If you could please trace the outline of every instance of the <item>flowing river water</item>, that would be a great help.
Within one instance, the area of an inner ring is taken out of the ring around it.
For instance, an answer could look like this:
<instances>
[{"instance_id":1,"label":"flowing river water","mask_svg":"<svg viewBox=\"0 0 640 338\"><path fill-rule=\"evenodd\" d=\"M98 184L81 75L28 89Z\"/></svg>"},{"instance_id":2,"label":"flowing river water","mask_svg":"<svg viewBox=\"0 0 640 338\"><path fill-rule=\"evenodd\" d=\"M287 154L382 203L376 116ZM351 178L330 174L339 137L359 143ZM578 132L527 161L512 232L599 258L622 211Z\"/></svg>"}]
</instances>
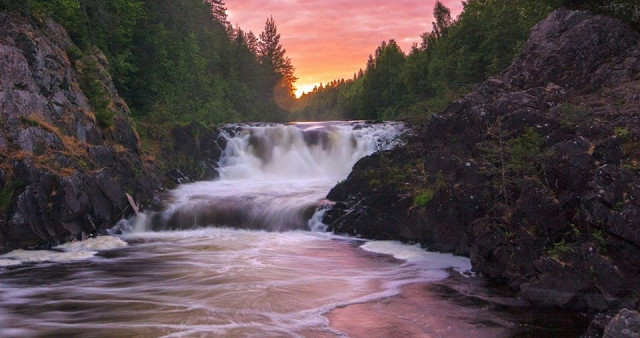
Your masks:
<instances>
[{"instance_id":1,"label":"flowing river water","mask_svg":"<svg viewBox=\"0 0 640 338\"><path fill-rule=\"evenodd\" d=\"M370 241L327 234L321 221L324 198L332 186L346 177L357 160L375 151L394 147L402 130L401 124L328 123L230 126L226 131L227 145L221 160L220 179L181 185L170 193L163 211L144 214L118 225L123 234L104 236L59 246L52 250L30 251L18 250L0 257L0 337L43 336L117 337L302 336L318 337L365 336L507 336L526 333L536 336L547 334L574 334L561 319L554 327L539 324L550 314L532 314L519 310L518 302L492 294L471 272L468 258L424 251L419 247L384 241ZM573 317L555 316L570 322Z\"/></svg>"}]
</instances>

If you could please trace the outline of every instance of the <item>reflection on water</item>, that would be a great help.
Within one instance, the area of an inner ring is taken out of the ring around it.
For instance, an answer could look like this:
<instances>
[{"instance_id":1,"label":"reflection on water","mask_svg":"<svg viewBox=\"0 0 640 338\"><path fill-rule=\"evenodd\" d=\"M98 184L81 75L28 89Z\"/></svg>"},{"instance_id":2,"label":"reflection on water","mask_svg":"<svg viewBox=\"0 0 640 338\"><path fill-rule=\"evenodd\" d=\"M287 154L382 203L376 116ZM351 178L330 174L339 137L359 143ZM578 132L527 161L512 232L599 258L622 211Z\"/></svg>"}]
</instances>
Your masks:
<instances>
[{"instance_id":1,"label":"reflection on water","mask_svg":"<svg viewBox=\"0 0 640 338\"><path fill-rule=\"evenodd\" d=\"M454 274L454 278L448 278L451 270L465 273L469 266L468 259L445 254L436 254L392 242L367 242L363 249L361 241L331 235L300 231L280 233L219 228L199 230L134 234L123 237L129 245L101 252L92 258L80 261L41 263L0 269L0 337L58 336L103 337L137 336L142 337L276 336L341 337L346 332L356 337L391 336L404 333L408 336L440 337L577 336L584 328L584 318L554 312L540 313L523 307L515 300L495 294L481 279Z\"/></svg>"},{"instance_id":2,"label":"reflection on water","mask_svg":"<svg viewBox=\"0 0 640 338\"><path fill-rule=\"evenodd\" d=\"M335 237L307 232L272 233L257 231L222 229L201 229L192 231L135 234L125 238L129 243L128 247L105 252L90 260L65 264L49 263L0 271L0 324L4 329L2 335L18 336L23 335L125 336L136 335L147 336L212 334L228 336L296 335L310 328L335 335L323 314L336 307L396 294L400 286L409 282L438 280L447 275L442 269L454 265L467 265L468 261L444 263L432 268L402 262L390 257L384 258L356 247L356 242ZM444 255L442 261L446 262L449 256Z\"/></svg>"},{"instance_id":3,"label":"reflection on water","mask_svg":"<svg viewBox=\"0 0 640 338\"><path fill-rule=\"evenodd\" d=\"M120 237L105 237L61 246L49 251L16 251L0 257L0 336L156 337L211 336L308 336L331 337L344 335L339 329L357 336L395 336L399 334L423 336L459 335L484 336L518 333L521 317L513 317L484 304L457 302L478 297L459 293L448 295L434 289L416 289L415 285L441 285L451 271L466 274L470 266L469 259L426 252L417 247L374 240L359 247L362 241L302 230L322 230L321 215L315 208L329 202L323 199L331 187L344 178L358 159L375 151L393 146L402 127L398 124L330 123L315 124L246 126L229 129L227 148L223 156L220 180L184 185L173 191L164 211L140 215L133 223L133 232ZM272 232L223 228L230 227L284 231ZM462 285L473 278L457 276L462 279L450 285ZM127 222L122 221L117 228L126 232ZM151 230L192 229L178 231L147 232ZM194 228L223 225L219 228ZM535 329L534 334L547 331Z\"/></svg>"}]
</instances>

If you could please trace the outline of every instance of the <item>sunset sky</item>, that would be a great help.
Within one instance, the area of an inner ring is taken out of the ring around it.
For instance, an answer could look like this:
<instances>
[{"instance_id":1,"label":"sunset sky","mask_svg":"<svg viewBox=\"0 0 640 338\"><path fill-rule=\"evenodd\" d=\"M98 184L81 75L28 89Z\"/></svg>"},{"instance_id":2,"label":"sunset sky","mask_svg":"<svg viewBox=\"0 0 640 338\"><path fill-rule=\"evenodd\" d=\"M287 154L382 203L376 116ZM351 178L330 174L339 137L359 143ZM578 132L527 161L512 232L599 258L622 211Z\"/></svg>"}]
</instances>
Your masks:
<instances>
[{"instance_id":1,"label":"sunset sky","mask_svg":"<svg viewBox=\"0 0 640 338\"><path fill-rule=\"evenodd\" d=\"M281 41L296 70L298 94L304 91L310 91L316 84L329 82L334 79L349 78L361 68L365 66L369 54L373 53L383 40L395 39L406 53L412 44L420 41L420 34L431 30L432 12L436 0L397 0L393 1L363 0L227 0L227 4L230 23L237 24L245 31L251 30L257 35L263 30L266 19L272 15L281 35ZM443 0L444 4L451 9L453 19L457 16L462 8L461 0Z\"/></svg>"}]
</instances>

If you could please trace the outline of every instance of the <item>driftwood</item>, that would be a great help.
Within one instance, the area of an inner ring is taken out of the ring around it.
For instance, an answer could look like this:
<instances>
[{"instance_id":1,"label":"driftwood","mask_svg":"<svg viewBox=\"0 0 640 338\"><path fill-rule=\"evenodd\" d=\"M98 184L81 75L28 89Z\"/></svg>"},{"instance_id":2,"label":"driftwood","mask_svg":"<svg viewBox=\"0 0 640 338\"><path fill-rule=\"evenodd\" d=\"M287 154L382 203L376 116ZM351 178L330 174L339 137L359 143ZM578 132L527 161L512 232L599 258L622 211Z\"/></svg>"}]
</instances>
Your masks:
<instances>
[{"instance_id":1,"label":"driftwood","mask_svg":"<svg viewBox=\"0 0 640 338\"><path fill-rule=\"evenodd\" d=\"M125 193L126 196L130 205L134 211L137 216L139 213L139 208L132 197L132 196L127 193Z\"/></svg>"}]
</instances>

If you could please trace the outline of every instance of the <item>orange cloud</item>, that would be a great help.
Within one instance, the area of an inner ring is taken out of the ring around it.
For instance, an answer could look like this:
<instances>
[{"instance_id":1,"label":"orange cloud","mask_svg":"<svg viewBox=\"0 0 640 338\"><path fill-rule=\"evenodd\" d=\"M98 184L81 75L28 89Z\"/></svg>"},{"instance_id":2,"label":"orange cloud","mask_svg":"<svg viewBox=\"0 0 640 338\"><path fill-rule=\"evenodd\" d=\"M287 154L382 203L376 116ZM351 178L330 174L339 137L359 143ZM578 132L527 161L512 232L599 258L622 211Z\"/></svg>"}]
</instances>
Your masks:
<instances>
[{"instance_id":1,"label":"orange cloud","mask_svg":"<svg viewBox=\"0 0 640 338\"><path fill-rule=\"evenodd\" d=\"M420 34L431 30L432 12L436 0L398 0L394 1L364 0L344 1L340 0L234 0L227 2L229 19L233 25L237 24L244 30L250 30L257 34L262 31L267 17L273 16L278 27L282 42L295 68L298 79L296 85L299 89L310 90L316 84L329 82L335 79L352 77L354 73L365 66L368 57L384 40L395 39L406 52L413 43L420 41ZM452 12L453 17L457 16L462 9L462 3L458 0L442 1Z\"/></svg>"}]
</instances>

